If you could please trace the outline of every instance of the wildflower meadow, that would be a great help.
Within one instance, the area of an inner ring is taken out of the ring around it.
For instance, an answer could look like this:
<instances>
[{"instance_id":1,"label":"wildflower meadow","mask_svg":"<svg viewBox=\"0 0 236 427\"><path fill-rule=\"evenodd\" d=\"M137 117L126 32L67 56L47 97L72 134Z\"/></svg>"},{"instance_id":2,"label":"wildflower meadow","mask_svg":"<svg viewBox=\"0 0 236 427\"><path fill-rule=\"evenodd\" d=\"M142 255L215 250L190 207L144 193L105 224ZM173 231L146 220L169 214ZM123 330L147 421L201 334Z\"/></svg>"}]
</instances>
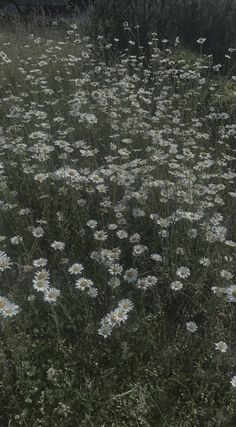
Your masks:
<instances>
[{"instance_id":1,"label":"wildflower meadow","mask_svg":"<svg viewBox=\"0 0 236 427\"><path fill-rule=\"evenodd\" d=\"M152 32L145 52L138 43L139 26L132 28L124 21L123 28L129 35L126 48L119 50L119 37L109 44L102 35L94 41L75 24L59 25L56 21L49 27L15 25L0 29L0 369L0 426L5 427L83 427L217 427L236 426L236 361L235 204L236 72L232 63L236 49L228 48L224 63L215 64L211 55L204 54L205 37L195 41L200 54L183 50L179 37L172 43Z\"/></svg>"}]
</instances>

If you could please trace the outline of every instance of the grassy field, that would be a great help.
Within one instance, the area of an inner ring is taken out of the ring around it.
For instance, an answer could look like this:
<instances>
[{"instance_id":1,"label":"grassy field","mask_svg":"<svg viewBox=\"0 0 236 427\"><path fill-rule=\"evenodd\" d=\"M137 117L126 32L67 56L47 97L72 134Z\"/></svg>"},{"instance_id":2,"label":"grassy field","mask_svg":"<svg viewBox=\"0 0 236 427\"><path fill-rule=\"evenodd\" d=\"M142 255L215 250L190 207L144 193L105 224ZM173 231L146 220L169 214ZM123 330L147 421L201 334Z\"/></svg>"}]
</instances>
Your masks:
<instances>
[{"instance_id":1,"label":"grassy field","mask_svg":"<svg viewBox=\"0 0 236 427\"><path fill-rule=\"evenodd\" d=\"M81 33L75 25L60 27L56 23L51 27L25 27L21 24L0 30L0 283L0 426L5 427L25 426L30 427L123 427L236 427L236 331L235 236L235 173L233 169L235 158L236 77L230 66L232 51L227 52L224 66L214 65L210 56L204 56L204 42L199 39L199 56L181 50L178 39L173 47L153 34L149 44L149 51L144 54L137 44L137 29L128 29L130 40L125 51L119 52L119 40L115 39L112 46L101 37L95 43Z\"/></svg>"}]
</instances>

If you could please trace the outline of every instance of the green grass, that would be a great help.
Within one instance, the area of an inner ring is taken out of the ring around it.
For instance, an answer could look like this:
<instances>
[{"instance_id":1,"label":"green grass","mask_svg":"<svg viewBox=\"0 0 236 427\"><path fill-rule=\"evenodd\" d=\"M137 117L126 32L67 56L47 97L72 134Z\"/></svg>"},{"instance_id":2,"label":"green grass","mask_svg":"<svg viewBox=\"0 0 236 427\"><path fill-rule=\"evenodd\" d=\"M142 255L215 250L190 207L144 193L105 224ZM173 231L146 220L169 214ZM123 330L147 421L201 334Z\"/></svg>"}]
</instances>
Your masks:
<instances>
[{"instance_id":1,"label":"green grass","mask_svg":"<svg viewBox=\"0 0 236 427\"><path fill-rule=\"evenodd\" d=\"M0 162L1 166L0 197L0 276L1 285L0 314L0 426L127 427L145 426L158 427L223 427L235 425L235 389L232 379L236 374L235 266L235 194L233 164L235 157L234 93L236 83L233 71L224 76L214 68L210 58L191 54L176 47L161 50L154 34L147 57L135 55L136 47L130 44L125 52L119 52L119 45L110 47L103 38L94 43L74 27L29 27L19 24L1 30L0 79ZM115 311L123 299L129 300L130 310ZM71 274L71 266L78 263L85 268L77 275ZM93 281L85 290L81 289L81 277ZM225 353L215 347L220 341L225 342ZM131 267L134 275L133 283L126 280ZM47 291L47 287L56 288L54 299ZM107 338L100 326L109 324ZM45 269L44 279L39 283L39 273ZM186 267L186 277L181 277L181 267ZM193 321L197 331L186 328ZM57 250L54 242L62 242Z\"/></svg>"}]
</instances>

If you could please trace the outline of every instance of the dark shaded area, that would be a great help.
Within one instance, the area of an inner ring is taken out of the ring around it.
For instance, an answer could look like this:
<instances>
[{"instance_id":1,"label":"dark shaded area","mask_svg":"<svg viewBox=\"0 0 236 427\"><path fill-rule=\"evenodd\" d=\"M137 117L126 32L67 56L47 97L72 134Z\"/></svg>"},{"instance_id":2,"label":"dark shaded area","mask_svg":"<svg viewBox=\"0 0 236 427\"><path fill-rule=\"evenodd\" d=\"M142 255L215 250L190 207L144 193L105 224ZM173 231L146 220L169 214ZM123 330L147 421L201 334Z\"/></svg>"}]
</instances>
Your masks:
<instances>
[{"instance_id":1,"label":"dark shaded area","mask_svg":"<svg viewBox=\"0 0 236 427\"><path fill-rule=\"evenodd\" d=\"M159 39L168 38L171 42L178 36L181 38L182 44L194 50L199 50L196 40L203 37L207 39L204 45L204 53L213 54L215 62L222 61L229 47L236 47L236 0L146 0L145 2L141 0L120 0L119 2L115 0L96 0L94 4L92 31L95 37L103 31L106 37L112 42L115 37L119 37L121 46L126 46L127 42L127 36L131 38L129 33L123 29L123 22L127 21L132 31L136 34L135 26L139 24L139 36L140 44L146 48L149 36L152 32L156 32Z\"/></svg>"},{"instance_id":2,"label":"dark shaded area","mask_svg":"<svg viewBox=\"0 0 236 427\"><path fill-rule=\"evenodd\" d=\"M0 11L2 15L7 16L12 16L17 15L22 16L39 15L44 14L48 16L59 16L69 14L78 14L83 11L87 9L89 5L89 1L83 0L75 1L77 0L13 0L9 2L4 1L0 2Z\"/></svg>"}]
</instances>

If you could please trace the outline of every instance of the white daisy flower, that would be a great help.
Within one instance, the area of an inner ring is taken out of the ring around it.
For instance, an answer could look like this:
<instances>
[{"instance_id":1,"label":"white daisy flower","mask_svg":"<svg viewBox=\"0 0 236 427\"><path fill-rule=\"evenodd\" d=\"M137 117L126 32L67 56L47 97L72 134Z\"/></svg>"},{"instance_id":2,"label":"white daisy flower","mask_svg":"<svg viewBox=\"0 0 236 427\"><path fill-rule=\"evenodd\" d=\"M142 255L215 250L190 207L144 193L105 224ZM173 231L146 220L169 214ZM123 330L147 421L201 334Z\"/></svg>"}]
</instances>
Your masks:
<instances>
[{"instance_id":1,"label":"white daisy flower","mask_svg":"<svg viewBox=\"0 0 236 427\"><path fill-rule=\"evenodd\" d=\"M120 275L122 273L123 269L123 267L118 264L113 264L109 269L109 273L112 275Z\"/></svg>"},{"instance_id":2,"label":"white daisy flower","mask_svg":"<svg viewBox=\"0 0 236 427\"><path fill-rule=\"evenodd\" d=\"M35 279L37 280L33 280L33 288L38 291L43 291L43 292L47 290L49 287L49 281L48 281L44 279L38 279L40 280Z\"/></svg>"},{"instance_id":3,"label":"white daisy flower","mask_svg":"<svg viewBox=\"0 0 236 427\"><path fill-rule=\"evenodd\" d=\"M185 267L181 267L177 269L176 274L179 277L183 279L185 279L189 277L191 273L189 268Z\"/></svg>"},{"instance_id":4,"label":"white daisy flower","mask_svg":"<svg viewBox=\"0 0 236 427\"><path fill-rule=\"evenodd\" d=\"M163 261L163 259L161 255L157 254L151 254L150 257L153 261L159 262Z\"/></svg>"},{"instance_id":5,"label":"white daisy flower","mask_svg":"<svg viewBox=\"0 0 236 427\"><path fill-rule=\"evenodd\" d=\"M108 285L111 286L112 289L114 289L121 285L121 282L119 278L114 276L108 281Z\"/></svg>"},{"instance_id":6,"label":"white daisy flower","mask_svg":"<svg viewBox=\"0 0 236 427\"><path fill-rule=\"evenodd\" d=\"M140 279L139 279L136 284L137 288L144 290L145 290L149 288L148 284L144 278Z\"/></svg>"},{"instance_id":7,"label":"white daisy flower","mask_svg":"<svg viewBox=\"0 0 236 427\"><path fill-rule=\"evenodd\" d=\"M116 230L118 227L118 225L116 224L109 224L108 227L109 230Z\"/></svg>"},{"instance_id":8,"label":"white daisy flower","mask_svg":"<svg viewBox=\"0 0 236 427\"><path fill-rule=\"evenodd\" d=\"M12 303L8 303L8 304L4 306L1 312L2 312L2 314L5 318L7 317L11 317L15 316L18 312L19 310L19 306L15 304Z\"/></svg>"},{"instance_id":9,"label":"white daisy flower","mask_svg":"<svg viewBox=\"0 0 236 427\"><path fill-rule=\"evenodd\" d=\"M136 281L138 277L138 270L133 268L129 268L131 269L126 270L124 277L124 280L128 282L128 283L132 283Z\"/></svg>"},{"instance_id":10,"label":"white daisy flower","mask_svg":"<svg viewBox=\"0 0 236 427\"><path fill-rule=\"evenodd\" d=\"M210 260L209 258L203 257L204 258L200 258L199 263L204 266L206 267L210 266Z\"/></svg>"},{"instance_id":11,"label":"white daisy flower","mask_svg":"<svg viewBox=\"0 0 236 427\"><path fill-rule=\"evenodd\" d=\"M50 246L56 250L58 250L62 251L65 247L65 243L58 241L54 241Z\"/></svg>"},{"instance_id":12,"label":"white daisy flower","mask_svg":"<svg viewBox=\"0 0 236 427\"><path fill-rule=\"evenodd\" d=\"M183 286L182 282L178 281L173 281L175 282L172 282L170 286L172 290L177 291L181 290L183 287Z\"/></svg>"},{"instance_id":13,"label":"white daisy flower","mask_svg":"<svg viewBox=\"0 0 236 427\"><path fill-rule=\"evenodd\" d=\"M206 38L199 38L197 41L197 43L202 45L206 40Z\"/></svg>"},{"instance_id":14,"label":"white daisy flower","mask_svg":"<svg viewBox=\"0 0 236 427\"><path fill-rule=\"evenodd\" d=\"M93 285L93 281L85 278L80 278L80 279L76 281L75 286L76 288L81 290L84 291L86 289L88 289L92 287Z\"/></svg>"},{"instance_id":15,"label":"white daisy flower","mask_svg":"<svg viewBox=\"0 0 236 427\"><path fill-rule=\"evenodd\" d=\"M233 387L236 387L236 375L235 375L231 378L230 382Z\"/></svg>"},{"instance_id":16,"label":"white daisy flower","mask_svg":"<svg viewBox=\"0 0 236 427\"><path fill-rule=\"evenodd\" d=\"M124 323L128 318L127 311L120 307L119 307L113 311L113 316L115 320L118 324L120 323Z\"/></svg>"},{"instance_id":17,"label":"white daisy flower","mask_svg":"<svg viewBox=\"0 0 236 427\"><path fill-rule=\"evenodd\" d=\"M120 239L124 239L128 237L128 233L127 232L123 230L120 230L116 232L117 237Z\"/></svg>"},{"instance_id":18,"label":"white daisy flower","mask_svg":"<svg viewBox=\"0 0 236 427\"><path fill-rule=\"evenodd\" d=\"M130 236L129 241L132 243L139 243L141 238L141 237L139 233L134 233L134 234Z\"/></svg>"},{"instance_id":19,"label":"white daisy flower","mask_svg":"<svg viewBox=\"0 0 236 427\"><path fill-rule=\"evenodd\" d=\"M44 300L51 303L54 302L56 302L57 299L60 294L60 290L59 290L55 288L49 288L45 290L44 295Z\"/></svg>"},{"instance_id":20,"label":"white daisy flower","mask_svg":"<svg viewBox=\"0 0 236 427\"><path fill-rule=\"evenodd\" d=\"M3 271L9 268L12 263L11 264L10 259L5 252L1 251L0 252L0 271Z\"/></svg>"},{"instance_id":21,"label":"white daisy flower","mask_svg":"<svg viewBox=\"0 0 236 427\"><path fill-rule=\"evenodd\" d=\"M70 274L74 274L76 275L81 273L84 269L85 268L81 265L83 264L76 263L70 266L68 270Z\"/></svg>"},{"instance_id":22,"label":"white daisy flower","mask_svg":"<svg viewBox=\"0 0 236 427\"><path fill-rule=\"evenodd\" d=\"M223 353L225 353L227 351L228 347L228 346L225 342L221 341L217 343L215 343L215 348Z\"/></svg>"},{"instance_id":23,"label":"white daisy flower","mask_svg":"<svg viewBox=\"0 0 236 427\"><path fill-rule=\"evenodd\" d=\"M35 227L32 229L32 233L34 237L39 238L44 237L42 236L46 233L45 232L43 228L39 226L40 227Z\"/></svg>"},{"instance_id":24,"label":"white daisy flower","mask_svg":"<svg viewBox=\"0 0 236 427\"><path fill-rule=\"evenodd\" d=\"M231 302L236 302L236 285L234 285L230 286L230 287L226 289L226 292L228 296L228 301Z\"/></svg>"},{"instance_id":25,"label":"white daisy flower","mask_svg":"<svg viewBox=\"0 0 236 427\"><path fill-rule=\"evenodd\" d=\"M93 229L95 229L96 228L98 223L97 222L96 220L90 220L87 222L87 226Z\"/></svg>"},{"instance_id":26,"label":"white daisy flower","mask_svg":"<svg viewBox=\"0 0 236 427\"><path fill-rule=\"evenodd\" d=\"M33 266L36 267L43 267L47 265L48 260L45 258L40 258L33 261Z\"/></svg>"},{"instance_id":27,"label":"white daisy flower","mask_svg":"<svg viewBox=\"0 0 236 427\"><path fill-rule=\"evenodd\" d=\"M108 236L107 233L106 233L102 230L98 230L100 231L96 231L94 234L94 239L99 241L103 241L107 240Z\"/></svg>"},{"instance_id":28,"label":"white daisy flower","mask_svg":"<svg viewBox=\"0 0 236 427\"><path fill-rule=\"evenodd\" d=\"M105 338L106 338L111 335L112 331L112 326L109 324L103 324L103 326L102 324L98 330L98 334L104 337Z\"/></svg>"},{"instance_id":29,"label":"white daisy flower","mask_svg":"<svg viewBox=\"0 0 236 427\"><path fill-rule=\"evenodd\" d=\"M132 309L133 311L134 305L129 299L123 299L119 301L118 307L127 312L131 311Z\"/></svg>"},{"instance_id":30,"label":"white daisy flower","mask_svg":"<svg viewBox=\"0 0 236 427\"><path fill-rule=\"evenodd\" d=\"M138 256L143 254L148 248L149 247L140 244L138 245L134 245L132 253L134 256Z\"/></svg>"},{"instance_id":31,"label":"white daisy flower","mask_svg":"<svg viewBox=\"0 0 236 427\"><path fill-rule=\"evenodd\" d=\"M232 280L233 278L233 274L226 270L221 270L220 273L221 277L226 279L227 280Z\"/></svg>"},{"instance_id":32,"label":"white daisy flower","mask_svg":"<svg viewBox=\"0 0 236 427\"><path fill-rule=\"evenodd\" d=\"M17 245L23 242L23 237L19 236L15 236L11 238L10 241L12 245Z\"/></svg>"},{"instance_id":33,"label":"white daisy flower","mask_svg":"<svg viewBox=\"0 0 236 427\"><path fill-rule=\"evenodd\" d=\"M44 280L49 281L49 272L47 270L43 269L41 270L36 272L34 278L36 280Z\"/></svg>"},{"instance_id":34,"label":"white daisy flower","mask_svg":"<svg viewBox=\"0 0 236 427\"><path fill-rule=\"evenodd\" d=\"M195 333L197 331L198 327L196 323L192 321L186 323L187 330L191 332L191 333Z\"/></svg>"},{"instance_id":35,"label":"white daisy flower","mask_svg":"<svg viewBox=\"0 0 236 427\"><path fill-rule=\"evenodd\" d=\"M98 294L98 289L94 287L90 287L88 290L88 295L92 298L96 298Z\"/></svg>"}]
</instances>

